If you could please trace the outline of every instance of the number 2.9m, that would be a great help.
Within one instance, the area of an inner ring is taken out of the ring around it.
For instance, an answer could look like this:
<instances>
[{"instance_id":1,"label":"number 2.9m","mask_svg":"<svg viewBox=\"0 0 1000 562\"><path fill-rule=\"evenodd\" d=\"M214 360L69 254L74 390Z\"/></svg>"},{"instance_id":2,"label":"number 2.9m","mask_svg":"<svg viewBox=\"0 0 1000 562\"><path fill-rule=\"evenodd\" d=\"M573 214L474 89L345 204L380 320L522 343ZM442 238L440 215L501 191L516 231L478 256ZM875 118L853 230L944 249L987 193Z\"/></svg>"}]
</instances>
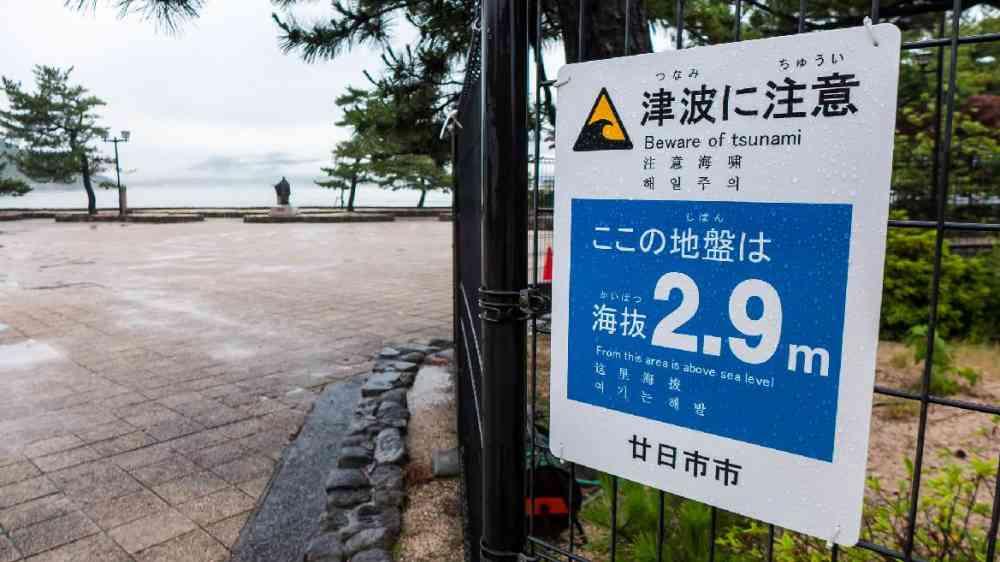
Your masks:
<instances>
[{"instance_id":1,"label":"number 2.9m","mask_svg":"<svg viewBox=\"0 0 1000 562\"><path fill-rule=\"evenodd\" d=\"M728 313L731 324L744 336L760 338L756 345L751 345L745 337L735 336L727 338L729 348L735 357L748 364L762 364L768 362L778 350L782 331L782 304L779 294L773 285L761 279L746 279L735 286L730 295L728 305ZM680 272L669 272L660 277L654 289L654 299L667 302L675 289L681 293L681 303L658 323L652 334L651 343L655 346L698 353L698 336L677 331L697 314L700 303L700 293L696 282L689 276ZM825 377L828 373L829 353L825 349L799 345L789 345L788 369L793 371L797 370L799 355L804 359L804 371L811 374L814 358L819 360L820 374ZM717 356L721 354L721 337L706 334L703 338L702 354ZM751 317L747 307L754 297L761 301L761 314L755 318Z\"/></svg>"}]
</instances>

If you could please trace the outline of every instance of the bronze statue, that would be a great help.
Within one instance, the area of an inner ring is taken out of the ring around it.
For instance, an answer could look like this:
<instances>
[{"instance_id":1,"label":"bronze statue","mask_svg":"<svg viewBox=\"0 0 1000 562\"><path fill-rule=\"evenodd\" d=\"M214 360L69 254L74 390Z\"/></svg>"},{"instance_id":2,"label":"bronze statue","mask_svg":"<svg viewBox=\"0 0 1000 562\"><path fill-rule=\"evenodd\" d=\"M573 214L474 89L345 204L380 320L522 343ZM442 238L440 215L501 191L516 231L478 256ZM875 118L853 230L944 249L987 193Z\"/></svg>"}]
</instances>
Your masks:
<instances>
[{"instance_id":1,"label":"bronze statue","mask_svg":"<svg viewBox=\"0 0 1000 562\"><path fill-rule=\"evenodd\" d=\"M277 202L279 206L288 206L291 192L290 185L286 178L282 177L281 181L274 186L277 197Z\"/></svg>"}]
</instances>

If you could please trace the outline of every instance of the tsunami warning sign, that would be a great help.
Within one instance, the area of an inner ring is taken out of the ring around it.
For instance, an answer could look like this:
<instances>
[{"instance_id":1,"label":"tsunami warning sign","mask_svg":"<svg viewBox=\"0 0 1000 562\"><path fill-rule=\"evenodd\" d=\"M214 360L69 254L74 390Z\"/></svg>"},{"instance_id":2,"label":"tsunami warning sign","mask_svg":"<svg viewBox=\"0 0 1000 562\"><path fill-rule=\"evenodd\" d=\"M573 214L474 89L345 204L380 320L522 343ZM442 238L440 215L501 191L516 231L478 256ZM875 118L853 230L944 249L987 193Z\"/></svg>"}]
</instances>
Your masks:
<instances>
[{"instance_id":1,"label":"tsunami warning sign","mask_svg":"<svg viewBox=\"0 0 1000 562\"><path fill-rule=\"evenodd\" d=\"M573 64L561 69L556 147L550 446L555 456L758 519L848 546L859 539L881 299L901 35L894 25L880 25Z\"/></svg>"}]
</instances>

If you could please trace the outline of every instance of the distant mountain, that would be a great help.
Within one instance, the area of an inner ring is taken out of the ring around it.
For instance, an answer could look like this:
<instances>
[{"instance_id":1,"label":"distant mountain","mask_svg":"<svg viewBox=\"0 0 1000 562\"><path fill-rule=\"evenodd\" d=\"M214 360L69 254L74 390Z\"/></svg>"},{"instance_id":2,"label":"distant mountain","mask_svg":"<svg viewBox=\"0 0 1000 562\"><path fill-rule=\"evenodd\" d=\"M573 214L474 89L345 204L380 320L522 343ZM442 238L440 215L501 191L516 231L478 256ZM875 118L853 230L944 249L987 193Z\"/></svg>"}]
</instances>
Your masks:
<instances>
[{"instance_id":1,"label":"distant mountain","mask_svg":"<svg viewBox=\"0 0 1000 562\"><path fill-rule=\"evenodd\" d=\"M61 191L68 191L83 190L83 185L82 178L78 177L76 181L67 184L59 183L42 183L34 182L19 172L13 162L9 160L8 156L12 155L16 152L16 148L6 141L0 139L0 161L8 164L0 173L0 177L7 178L9 177L22 179L28 182L32 188L38 190ZM92 184L96 190L99 184L103 181L114 181L109 177L101 175L96 175L92 177Z\"/></svg>"},{"instance_id":2,"label":"distant mountain","mask_svg":"<svg viewBox=\"0 0 1000 562\"><path fill-rule=\"evenodd\" d=\"M0 140L0 165L6 164L0 172L0 178L16 178L27 179L17 171L15 165L8 159L9 155L12 155L15 151L14 147L4 140Z\"/></svg>"}]
</instances>

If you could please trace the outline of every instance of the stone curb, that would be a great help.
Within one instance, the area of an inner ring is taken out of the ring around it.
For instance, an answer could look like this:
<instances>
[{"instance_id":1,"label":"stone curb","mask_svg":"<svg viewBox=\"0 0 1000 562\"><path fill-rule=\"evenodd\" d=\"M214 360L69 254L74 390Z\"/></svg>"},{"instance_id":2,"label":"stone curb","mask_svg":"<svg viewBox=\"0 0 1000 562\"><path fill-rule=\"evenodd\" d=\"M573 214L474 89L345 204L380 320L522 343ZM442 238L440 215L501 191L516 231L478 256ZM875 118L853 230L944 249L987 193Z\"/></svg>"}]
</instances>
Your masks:
<instances>
[{"instance_id":1,"label":"stone curb","mask_svg":"<svg viewBox=\"0 0 1000 562\"><path fill-rule=\"evenodd\" d=\"M228 562L295 562L303 559L307 542L320 531L320 520L327 503L323 487L331 466L336 462L335 456L353 418L353 412L361 396L360 389L364 381L364 374L333 382L327 386L315 402L298 435L283 451L278 465L254 512L242 530Z\"/></svg>"},{"instance_id":2,"label":"stone curb","mask_svg":"<svg viewBox=\"0 0 1000 562\"><path fill-rule=\"evenodd\" d=\"M96 215L82 214L57 214L54 218L55 222L118 222L141 223L153 223L157 224L197 222L204 221L204 216L200 214L164 214L160 215L140 214L132 214L128 215L123 218L116 214L100 214Z\"/></svg>"},{"instance_id":3,"label":"stone curb","mask_svg":"<svg viewBox=\"0 0 1000 562\"><path fill-rule=\"evenodd\" d=\"M395 222L395 216L388 214L362 213L312 214L305 213L289 216L273 216L266 214L248 214L243 217L244 223L339 223L362 222Z\"/></svg>"},{"instance_id":4,"label":"stone curb","mask_svg":"<svg viewBox=\"0 0 1000 562\"><path fill-rule=\"evenodd\" d=\"M340 446L336 467L330 471L325 483L326 509L321 519L319 531L306 546L305 562L393 562L391 551L402 530L402 507L406 498L405 467L408 457L405 437L410 415L407 406L407 393L421 364L431 355L451 347L451 341L433 340L425 344L409 344L383 348L376 358L375 364L361 389L362 398L355 409L348 431Z\"/></svg>"}]
</instances>

